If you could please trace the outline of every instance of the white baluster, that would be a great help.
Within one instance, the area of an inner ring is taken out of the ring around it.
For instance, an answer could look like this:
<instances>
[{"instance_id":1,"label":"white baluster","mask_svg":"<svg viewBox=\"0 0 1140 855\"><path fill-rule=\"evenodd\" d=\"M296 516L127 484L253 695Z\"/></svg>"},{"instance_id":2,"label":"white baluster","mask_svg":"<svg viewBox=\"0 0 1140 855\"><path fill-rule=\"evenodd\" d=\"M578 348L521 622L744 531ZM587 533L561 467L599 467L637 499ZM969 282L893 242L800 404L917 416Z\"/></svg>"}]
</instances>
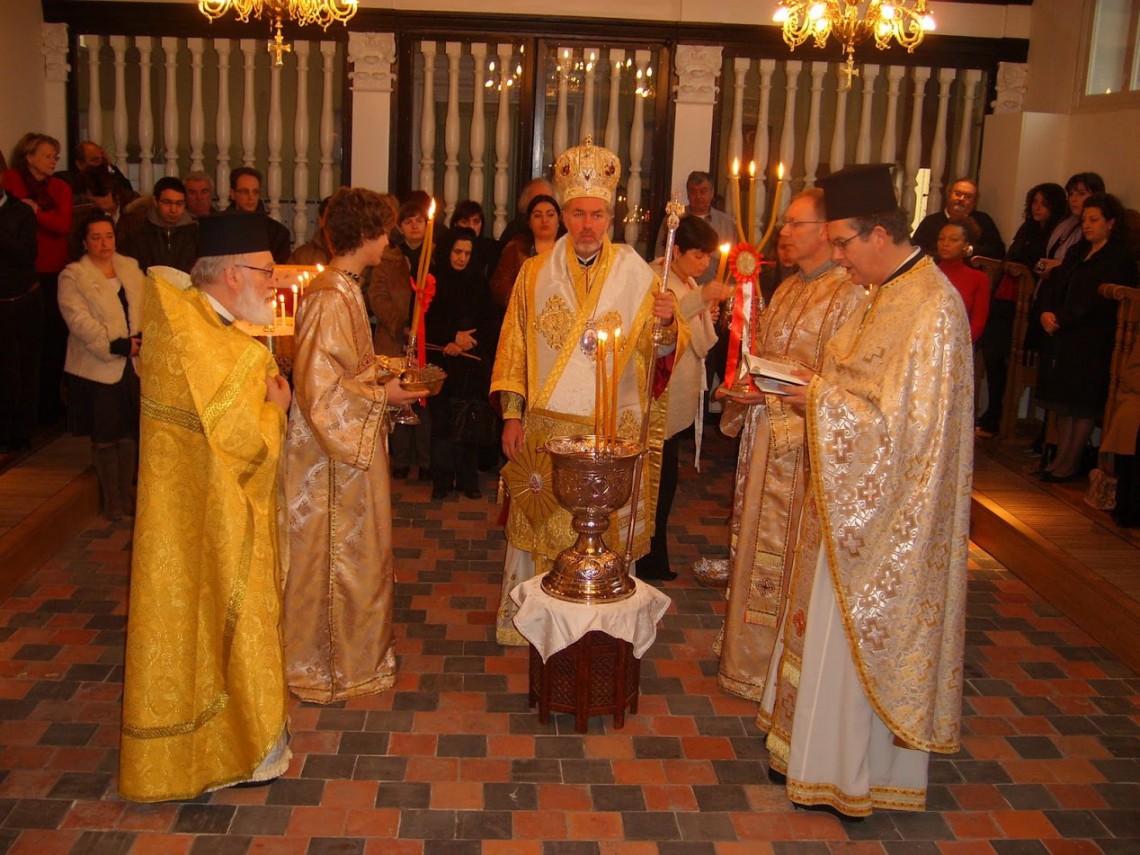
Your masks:
<instances>
[{"instance_id":1,"label":"white baluster","mask_svg":"<svg viewBox=\"0 0 1140 855\"><path fill-rule=\"evenodd\" d=\"M860 120L857 139L856 156L856 163L866 163L870 162L871 142L871 122L874 98L875 83L879 74L880 67L875 64L863 65L862 74L863 81L862 90Z\"/></svg>"},{"instance_id":2,"label":"white baluster","mask_svg":"<svg viewBox=\"0 0 1140 855\"><path fill-rule=\"evenodd\" d=\"M138 120L138 138L140 149L139 183L141 190L146 191L152 188L155 180L153 163L154 139L153 102L151 88L151 78L153 39L148 36L139 36L134 39L139 52L140 102Z\"/></svg>"},{"instance_id":3,"label":"white baluster","mask_svg":"<svg viewBox=\"0 0 1140 855\"><path fill-rule=\"evenodd\" d=\"M255 102L255 65L257 52L260 42L252 39L241 39L239 43L243 58L244 81L241 126L242 165L253 167L256 155L257 129L257 106Z\"/></svg>"},{"instance_id":4,"label":"white baluster","mask_svg":"<svg viewBox=\"0 0 1140 855\"><path fill-rule=\"evenodd\" d=\"M640 231L640 224L642 181L641 177L645 127L644 122L644 98L635 94L634 99L632 124L629 142L629 151L630 165L627 186L628 216L624 231L625 241L630 244L637 243ZM634 56L634 60L639 79L643 79L650 59L650 52L646 50L636 50Z\"/></svg>"},{"instance_id":5,"label":"white baluster","mask_svg":"<svg viewBox=\"0 0 1140 855\"><path fill-rule=\"evenodd\" d=\"M574 61L574 53L570 48L558 47L556 57L558 78L556 112L553 130L553 156L556 157L568 148L569 130L568 113L569 81Z\"/></svg>"},{"instance_id":6,"label":"white baluster","mask_svg":"<svg viewBox=\"0 0 1140 855\"><path fill-rule=\"evenodd\" d=\"M216 181L216 189L220 200L226 199L231 159L230 154L232 142L232 122L230 100L230 61L232 42L227 39L214 39L213 45L218 57L218 94L215 130L215 141L217 146Z\"/></svg>"},{"instance_id":7,"label":"white baluster","mask_svg":"<svg viewBox=\"0 0 1140 855\"><path fill-rule=\"evenodd\" d=\"M926 85L931 75L931 69L927 67L915 67L913 70L914 90L912 99L911 120L906 151L905 171L900 198L902 202L902 206L913 214L917 212L917 201L914 196L916 177L921 164L923 148L922 131L922 116Z\"/></svg>"},{"instance_id":8,"label":"white baluster","mask_svg":"<svg viewBox=\"0 0 1140 855\"><path fill-rule=\"evenodd\" d=\"M510 178L508 170L509 164L511 134L510 130L509 85L513 47L510 43L499 43L497 47L498 67L498 103L495 132L494 220L493 233L497 239L506 228L508 211Z\"/></svg>"},{"instance_id":9,"label":"white baluster","mask_svg":"<svg viewBox=\"0 0 1140 855\"><path fill-rule=\"evenodd\" d=\"M959 137L954 167L954 178L970 175L970 170L974 124L974 115L977 92L977 86L981 79L982 71L974 69L969 69L964 72L962 81L963 99Z\"/></svg>"},{"instance_id":10,"label":"white baluster","mask_svg":"<svg viewBox=\"0 0 1140 855\"><path fill-rule=\"evenodd\" d=\"M887 111L884 123L880 162L894 165L897 155L897 115L901 82L905 74L905 67L894 65L887 67L888 90L887 95Z\"/></svg>"},{"instance_id":11,"label":"white baluster","mask_svg":"<svg viewBox=\"0 0 1140 855\"><path fill-rule=\"evenodd\" d=\"M785 61L786 82L785 104L780 147L780 158L785 168L785 186L791 191L793 184L793 168L795 157L795 140L796 92L803 63L799 61ZM775 210L782 210L782 198L774 199Z\"/></svg>"},{"instance_id":12,"label":"white baluster","mask_svg":"<svg viewBox=\"0 0 1140 855\"><path fill-rule=\"evenodd\" d=\"M421 53L424 61L423 80L423 97L420 136L421 157L420 162L419 188L434 196L434 173L435 121L435 101L434 94L435 60L438 45L433 41L421 42Z\"/></svg>"},{"instance_id":13,"label":"white baluster","mask_svg":"<svg viewBox=\"0 0 1140 855\"><path fill-rule=\"evenodd\" d=\"M128 41L126 36L110 36L108 40L114 54L115 100L113 111L113 157L118 168L125 174L127 170L128 116L126 100L125 71L125 57Z\"/></svg>"},{"instance_id":14,"label":"white baluster","mask_svg":"<svg viewBox=\"0 0 1140 855\"><path fill-rule=\"evenodd\" d=\"M270 65L270 96L267 134L268 150L267 194L269 215L278 221L282 221L280 204L282 184L282 163L283 119L281 105L281 74L283 66L273 61Z\"/></svg>"},{"instance_id":15,"label":"white baluster","mask_svg":"<svg viewBox=\"0 0 1140 855\"><path fill-rule=\"evenodd\" d=\"M102 108L100 92L99 55L102 42L100 36L86 35L85 39L88 52L88 119L87 138L102 145Z\"/></svg>"},{"instance_id":16,"label":"white baluster","mask_svg":"<svg viewBox=\"0 0 1140 855\"><path fill-rule=\"evenodd\" d=\"M308 86L310 45L308 41L294 40L293 51L297 59L296 100L296 113L294 125L294 155L293 192L294 204L293 227L294 239L297 244L305 243L308 236L308 208L309 170L308 156L310 123L308 99Z\"/></svg>"},{"instance_id":17,"label":"white baluster","mask_svg":"<svg viewBox=\"0 0 1140 855\"><path fill-rule=\"evenodd\" d=\"M320 125L320 170L318 184L318 194L322 199L333 194L333 151L335 140L333 105L333 76L335 65L336 43L331 41L322 41L319 46L322 57L322 101Z\"/></svg>"},{"instance_id":18,"label":"white baluster","mask_svg":"<svg viewBox=\"0 0 1140 855\"><path fill-rule=\"evenodd\" d=\"M743 161L743 104L746 76L752 61L746 57L736 57L733 62L734 81L733 90L733 103L727 145L727 159L730 164L737 161ZM735 197L733 193L727 193L726 197L728 212L739 220L743 213L736 210ZM740 163L742 173L747 171L746 163Z\"/></svg>"},{"instance_id":19,"label":"white baluster","mask_svg":"<svg viewBox=\"0 0 1140 855\"><path fill-rule=\"evenodd\" d=\"M205 126L202 87L202 79L204 40L200 38L189 38L187 42L191 57L192 85L191 107L189 124L190 142L190 170L195 171L203 169Z\"/></svg>"},{"instance_id":20,"label":"white baluster","mask_svg":"<svg viewBox=\"0 0 1140 855\"><path fill-rule=\"evenodd\" d=\"M847 103L849 90L846 84L847 80L846 68L842 63L836 66L837 88L837 97L832 141L829 158L829 169L833 173L842 169L845 164L846 152L846 123Z\"/></svg>"},{"instance_id":21,"label":"white baluster","mask_svg":"<svg viewBox=\"0 0 1140 855\"><path fill-rule=\"evenodd\" d=\"M461 42L447 42L444 49L448 59L448 103L445 124L445 164L444 187L444 217L449 220L457 202L459 190L459 178L458 173L460 141L459 86L461 51Z\"/></svg>"},{"instance_id":22,"label":"white baluster","mask_svg":"<svg viewBox=\"0 0 1140 855\"><path fill-rule=\"evenodd\" d=\"M604 135L604 146L608 149L615 152L619 151L620 127L620 94L621 76L626 58L624 50L611 48L608 53L610 77L610 86L606 125Z\"/></svg>"},{"instance_id":23,"label":"white baluster","mask_svg":"<svg viewBox=\"0 0 1140 855\"><path fill-rule=\"evenodd\" d=\"M827 71L827 62L813 62L808 65L811 81L811 96L804 157L805 163L805 186L810 187L814 186L816 180L819 161L821 143L820 134L820 106L822 91L823 79Z\"/></svg>"},{"instance_id":24,"label":"white baluster","mask_svg":"<svg viewBox=\"0 0 1140 855\"><path fill-rule=\"evenodd\" d=\"M165 87L163 132L164 138L164 176L179 176L178 150L179 142L179 118L177 98L177 58L179 39L172 37L163 37L160 42L164 53Z\"/></svg>"},{"instance_id":25,"label":"white baluster","mask_svg":"<svg viewBox=\"0 0 1140 855\"><path fill-rule=\"evenodd\" d=\"M956 69L940 69L938 73L938 108L936 124L932 143L931 160L930 188L928 210L939 210L942 205L942 186L945 170L947 146L947 120L950 88L957 74Z\"/></svg>"},{"instance_id":26,"label":"white baluster","mask_svg":"<svg viewBox=\"0 0 1140 855\"><path fill-rule=\"evenodd\" d=\"M584 78L584 86L583 109L579 135L579 141L584 140L586 136L593 136L595 132L595 92L597 61L599 53L597 48L583 48L583 61L585 65Z\"/></svg>"},{"instance_id":27,"label":"white baluster","mask_svg":"<svg viewBox=\"0 0 1140 855\"><path fill-rule=\"evenodd\" d=\"M474 43L470 46L473 64L472 115L470 128L469 149L471 156L468 189L468 197L482 204L484 200L484 163L486 143L485 108L485 80L487 45L483 43Z\"/></svg>"},{"instance_id":28,"label":"white baluster","mask_svg":"<svg viewBox=\"0 0 1140 855\"><path fill-rule=\"evenodd\" d=\"M62 23L41 23L40 28L40 46L43 58L42 79L43 84L42 99L44 109L42 131L62 141L68 139L68 106L67 85L72 68L68 62L70 47L67 24ZM20 34L31 40L35 36L30 31Z\"/></svg>"},{"instance_id":29,"label":"white baluster","mask_svg":"<svg viewBox=\"0 0 1140 855\"><path fill-rule=\"evenodd\" d=\"M761 213L765 211L767 206L766 189L767 168L769 157L769 137L768 133L770 106L771 83L776 65L776 59L762 59L758 61L759 75L759 101L757 127L755 136L752 156L757 166L758 174L751 190L753 201L753 209Z\"/></svg>"}]
</instances>

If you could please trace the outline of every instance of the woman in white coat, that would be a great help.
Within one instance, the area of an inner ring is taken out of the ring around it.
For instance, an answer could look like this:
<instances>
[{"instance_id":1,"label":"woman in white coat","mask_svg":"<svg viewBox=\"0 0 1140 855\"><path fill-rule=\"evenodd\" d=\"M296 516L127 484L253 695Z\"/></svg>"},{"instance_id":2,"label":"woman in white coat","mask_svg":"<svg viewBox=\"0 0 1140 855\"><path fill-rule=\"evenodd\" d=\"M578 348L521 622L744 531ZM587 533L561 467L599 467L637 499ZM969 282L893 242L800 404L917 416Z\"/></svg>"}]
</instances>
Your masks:
<instances>
[{"instance_id":1,"label":"woman in white coat","mask_svg":"<svg viewBox=\"0 0 1140 855\"><path fill-rule=\"evenodd\" d=\"M702 218L690 215L682 218L675 234L668 288L676 298L680 314L688 323L691 334L689 345L674 366L668 388L668 404L654 532L648 554L636 562L636 574L639 579L668 581L676 578L676 573L670 569L667 542L667 523L677 487L681 438L694 424L703 395L706 377L704 359L717 340L715 324L720 302L730 296L731 288L715 280L701 286L694 281L707 269L719 239L716 231ZM659 258L652 265L659 276L663 276L664 258Z\"/></svg>"},{"instance_id":2,"label":"woman in white coat","mask_svg":"<svg viewBox=\"0 0 1140 855\"><path fill-rule=\"evenodd\" d=\"M114 226L111 217L100 212L91 216L80 229L83 255L64 269L59 278L58 304L69 331L64 368L69 396L69 424L74 435L91 437L93 460L103 496L103 516L112 521L134 513L134 486L139 418L139 381L132 363L141 346L140 328L145 279L136 261L116 253Z\"/></svg>"}]
</instances>

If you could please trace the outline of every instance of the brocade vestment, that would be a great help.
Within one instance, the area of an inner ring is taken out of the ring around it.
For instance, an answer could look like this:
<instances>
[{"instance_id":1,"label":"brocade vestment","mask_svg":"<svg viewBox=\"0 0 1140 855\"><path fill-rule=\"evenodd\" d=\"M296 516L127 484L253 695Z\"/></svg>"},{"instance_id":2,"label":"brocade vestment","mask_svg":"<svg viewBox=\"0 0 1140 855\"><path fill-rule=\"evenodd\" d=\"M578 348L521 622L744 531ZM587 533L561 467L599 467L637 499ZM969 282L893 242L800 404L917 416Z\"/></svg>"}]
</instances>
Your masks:
<instances>
[{"instance_id":1,"label":"brocade vestment","mask_svg":"<svg viewBox=\"0 0 1140 855\"><path fill-rule=\"evenodd\" d=\"M747 406L735 478L734 503L730 537L730 575L725 622L719 640L718 683L722 689L743 697L760 700L787 595L792 553L805 491L804 417L785 403L782 396L769 394L761 406ZM781 283L754 328L751 353L796 367L818 372L826 343L845 322L865 305L866 291L852 282L843 267L828 265L811 280L799 271ZM741 406L728 399L726 407Z\"/></svg>"},{"instance_id":2,"label":"brocade vestment","mask_svg":"<svg viewBox=\"0 0 1140 855\"><path fill-rule=\"evenodd\" d=\"M812 771L812 765L827 765L824 734L839 735L838 751L853 751L852 766L876 767L883 753L951 753L959 749L966 584L973 449L973 364L969 324L961 298L929 258L910 259L895 276L876 288L865 313L857 313L828 343L820 373L810 382L806 409L810 491L795 552L788 605L757 724L765 731L773 769L788 773L788 796L800 804L827 804L849 815L865 815L874 807L921 809L925 803L925 764L917 786L892 785L889 775L857 792ZM887 744L851 728L838 709L800 709L801 696L834 682L844 668L852 675L853 692L863 695ZM805 653L805 638L831 619L845 639L844 662L810 659ZM809 609L816 574L831 584L826 599L831 609ZM817 740L795 731L793 723L810 716Z\"/></svg>"},{"instance_id":3,"label":"brocade vestment","mask_svg":"<svg viewBox=\"0 0 1140 855\"><path fill-rule=\"evenodd\" d=\"M660 347L653 344L653 295L660 281L631 246L605 241L589 268L581 266L566 235L549 252L525 260L512 291L502 329L491 384L491 393L512 393L523 399L522 425L524 437L520 460L537 474L550 471L542 445L551 438L594 433L596 363L580 344L589 326L609 332L621 328L621 346L617 357L618 393L617 433L624 439L638 441L643 413L649 411L648 445L635 524L633 558L647 553L653 525L668 395L644 401L647 372L657 370ZM549 569L556 555L576 541L570 514L553 500L548 476L529 479L534 489L511 490L507 527L508 549L497 622L497 638L501 644L527 644L512 623L516 607L508 594L518 584ZM624 553L630 510L629 503L612 515L605 541L611 550ZM675 316L675 359L681 356L688 340L688 328L678 312ZM607 377L613 370L612 350L607 350Z\"/></svg>"},{"instance_id":4,"label":"brocade vestment","mask_svg":"<svg viewBox=\"0 0 1140 855\"><path fill-rule=\"evenodd\" d=\"M285 632L286 674L290 690L305 701L328 703L392 688L396 673L393 625L394 581L385 389L377 383L377 374L386 372L372 350L371 334L361 289L344 275L329 267L307 287L295 320L294 393L287 432L286 471L291 559L285 586Z\"/></svg>"},{"instance_id":5,"label":"brocade vestment","mask_svg":"<svg viewBox=\"0 0 1140 855\"><path fill-rule=\"evenodd\" d=\"M279 540L279 463L285 432L285 412L267 400L266 378L278 370L267 348L234 326L225 326L198 288L184 290L153 276L144 305L142 331L147 348L140 352L141 414L138 508L135 528L126 650L119 788L124 799L144 802L191 799L206 791L253 779L264 780L284 773L291 755L286 746L286 698L280 625L282 550Z\"/></svg>"}]
</instances>

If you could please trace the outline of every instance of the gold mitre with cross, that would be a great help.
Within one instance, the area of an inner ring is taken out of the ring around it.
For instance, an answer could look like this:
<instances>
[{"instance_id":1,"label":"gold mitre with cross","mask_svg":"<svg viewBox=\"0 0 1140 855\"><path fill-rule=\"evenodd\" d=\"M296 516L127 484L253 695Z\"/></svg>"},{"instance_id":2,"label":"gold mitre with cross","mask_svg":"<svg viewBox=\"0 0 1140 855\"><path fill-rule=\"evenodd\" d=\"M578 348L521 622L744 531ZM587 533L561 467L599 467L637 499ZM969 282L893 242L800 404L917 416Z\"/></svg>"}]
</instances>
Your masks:
<instances>
[{"instance_id":1,"label":"gold mitre with cross","mask_svg":"<svg viewBox=\"0 0 1140 855\"><path fill-rule=\"evenodd\" d=\"M555 161L553 179L563 205L569 201L578 198L598 198L610 204L614 203L615 191L621 175L621 164L618 156L606 148L594 145L592 137L587 135L583 143L564 152Z\"/></svg>"}]
</instances>

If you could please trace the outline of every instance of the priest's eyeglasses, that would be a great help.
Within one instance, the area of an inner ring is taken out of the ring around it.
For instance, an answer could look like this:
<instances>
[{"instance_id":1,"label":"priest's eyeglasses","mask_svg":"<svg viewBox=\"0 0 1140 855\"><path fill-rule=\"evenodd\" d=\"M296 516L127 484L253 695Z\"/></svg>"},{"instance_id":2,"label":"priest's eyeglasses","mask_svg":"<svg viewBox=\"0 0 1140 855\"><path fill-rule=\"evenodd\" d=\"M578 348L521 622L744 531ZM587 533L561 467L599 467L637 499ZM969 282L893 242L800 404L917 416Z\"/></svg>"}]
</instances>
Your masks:
<instances>
[{"instance_id":1,"label":"priest's eyeglasses","mask_svg":"<svg viewBox=\"0 0 1140 855\"><path fill-rule=\"evenodd\" d=\"M849 243L850 243L857 238L867 234L872 230L870 229L865 229L857 232L852 236L842 239L834 239L830 240L830 243L833 248L845 252Z\"/></svg>"},{"instance_id":2,"label":"priest's eyeglasses","mask_svg":"<svg viewBox=\"0 0 1140 855\"><path fill-rule=\"evenodd\" d=\"M814 224L822 224L826 221L811 221L801 220L781 219L776 222L775 226L777 231L782 230L785 226L793 228L803 225Z\"/></svg>"},{"instance_id":3,"label":"priest's eyeglasses","mask_svg":"<svg viewBox=\"0 0 1140 855\"><path fill-rule=\"evenodd\" d=\"M272 268L268 268L244 264L238 264L234 267L244 268L245 269L262 273L272 278L274 271Z\"/></svg>"}]
</instances>

